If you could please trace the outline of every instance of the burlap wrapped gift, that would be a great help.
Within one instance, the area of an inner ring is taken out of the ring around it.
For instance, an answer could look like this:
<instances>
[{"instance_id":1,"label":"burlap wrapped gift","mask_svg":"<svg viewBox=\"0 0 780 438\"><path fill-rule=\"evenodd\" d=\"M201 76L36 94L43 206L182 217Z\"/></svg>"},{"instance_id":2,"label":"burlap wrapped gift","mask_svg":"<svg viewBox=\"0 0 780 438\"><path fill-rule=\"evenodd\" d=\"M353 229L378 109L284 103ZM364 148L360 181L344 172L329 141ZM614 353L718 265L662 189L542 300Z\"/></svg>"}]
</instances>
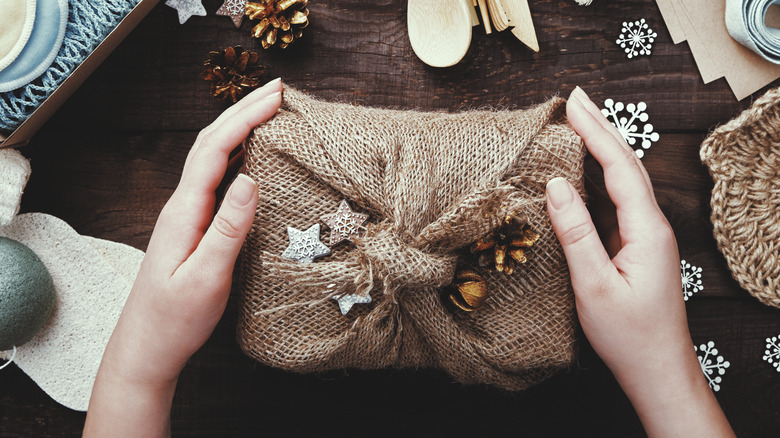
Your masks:
<instances>
[{"instance_id":1,"label":"burlap wrapped gift","mask_svg":"<svg viewBox=\"0 0 780 438\"><path fill-rule=\"evenodd\" d=\"M583 143L564 120L564 101L558 97L531 109L515 111L469 111L456 114L385 110L319 101L286 87L281 111L255 130L246 143L245 172L259 184L260 200L254 225L245 243L238 336L243 351L264 364L301 373L344 368L372 369L433 367L443 369L461 383L486 383L510 390L524 389L571 365L575 352L575 310L566 261L546 214L545 185L552 177L565 176L582 192ZM506 213L516 213L542 235L530 252L530 261L511 275L482 271L490 293L485 305L472 314L447 305L441 290L451 283L462 249L497 227ZM331 255L308 264L280 258L288 243L287 226L305 230L338 207L345 198L354 210L371 215L363 235L357 242L334 245ZM346 316L340 314L334 295L371 293L372 304L356 304Z\"/></svg>"}]
</instances>

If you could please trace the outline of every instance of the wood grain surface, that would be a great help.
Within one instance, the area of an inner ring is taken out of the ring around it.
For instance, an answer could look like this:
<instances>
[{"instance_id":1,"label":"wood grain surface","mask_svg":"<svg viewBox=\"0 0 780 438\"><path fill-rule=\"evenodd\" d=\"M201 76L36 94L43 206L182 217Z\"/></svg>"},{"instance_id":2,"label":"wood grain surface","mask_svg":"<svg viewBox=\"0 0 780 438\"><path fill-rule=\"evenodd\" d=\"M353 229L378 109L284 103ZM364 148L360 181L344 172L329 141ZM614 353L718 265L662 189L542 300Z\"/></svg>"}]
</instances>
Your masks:
<instances>
[{"instance_id":1,"label":"wood grain surface","mask_svg":"<svg viewBox=\"0 0 780 438\"><path fill-rule=\"evenodd\" d=\"M749 105L752 98L737 103L723 79L703 85L687 45L673 45L654 1L595 1L591 7L580 7L572 0L529 0L540 45L535 54L507 32L485 36L480 27L475 28L471 47L462 62L446 70L427 67L414 56L406 32L406 2L402 0L313 0L306 36L286 50L260 53L270 79L280 75L285 82L325 99L394 108L455 111L486 106L504 108L524 107L581 85L598 104L608 97L623 102L647 101L649 117L662 137L643 158L663 209L676 231L681 257L703 268L704 289L686 304L694 343L714 342L730 364L717 397L740 437L780 437L780 374L761 358L766 337L780 334L780 310L759 304L733 281L711 235L709 200L712 183L697 150L707 131L731 118ZM632 408L611 375L583 338L577 367L525 392L512 394L487 387L462 387L441 373L427 370L342 371L303 377L258 365L240 352L235 341L236 301L233 295L224 318L207 344L193 357L181 376L172 414L175 437L301 436L412 436L429 437L546 436L640 437L645 435ZM87 81L22 152L32 160L33 174L23 199L23 211L43 211L66 220L80 233L123 242L145 250L159 211L176 186L186 154L198 132L227 107L209 96L198 72L209 51L236 44L263 51L249 36L247 22L237 31L228 17L213 16L222 0L204 0L209 17L193 17L183 26L178 25L175 11L160 3ZM13 365L0 372L0 437L67 437L80 435L85 415L59 406ZM629 60L615 42L623 21L645 17L659 35L652 56Z\"/></svg>"}]
</instances>

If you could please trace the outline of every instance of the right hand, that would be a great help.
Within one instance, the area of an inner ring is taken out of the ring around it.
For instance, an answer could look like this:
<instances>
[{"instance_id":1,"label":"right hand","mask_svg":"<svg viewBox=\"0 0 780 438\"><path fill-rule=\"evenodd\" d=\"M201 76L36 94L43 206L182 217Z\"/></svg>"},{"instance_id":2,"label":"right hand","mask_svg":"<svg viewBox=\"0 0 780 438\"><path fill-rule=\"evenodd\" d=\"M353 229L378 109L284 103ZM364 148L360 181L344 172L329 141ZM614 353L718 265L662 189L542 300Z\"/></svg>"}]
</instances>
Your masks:
<instances>
[{"instance_id":1,"label":"right hand","mask_svg":"<svg viewBox=\"0 0 780 438\"><path fill-rule=\"evenodd\" d=\"M579 86L572 93L567 105L567 115L570 123L595 159L601 164L609 199L594 197L598 231L582 199L570 183L561 178L550 180L547 189L549 215L568 262L580 323L593 348L610 369L634 405L649 435L668 436L734 436L714 398L702 373L689 333L680 277L680 261L673 231L656 202L649 177L642 164L617 130L610 124ZM691 427L698 422L689 419L687 425L682 414L696 408L705 410L691 413L707 416L718 415L721 434L704 433L704 429Z\"/></svg>"}]
</instances>

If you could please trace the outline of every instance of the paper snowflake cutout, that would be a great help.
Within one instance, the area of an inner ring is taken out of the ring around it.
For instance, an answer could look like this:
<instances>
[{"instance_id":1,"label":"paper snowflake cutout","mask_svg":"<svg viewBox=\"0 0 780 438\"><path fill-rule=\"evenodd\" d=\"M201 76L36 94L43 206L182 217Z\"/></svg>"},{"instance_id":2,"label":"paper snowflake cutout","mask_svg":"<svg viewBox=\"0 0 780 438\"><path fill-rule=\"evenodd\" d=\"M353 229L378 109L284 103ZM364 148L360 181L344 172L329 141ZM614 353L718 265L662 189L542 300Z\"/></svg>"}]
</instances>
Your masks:
<instances>
[{"instance_id":1,"label":"paper snowflake cutout","mask_svg":"<svg viewBox=\"0 0 780 438\"><path fill-rule=\"evenodd\" d=\"M357 213L353 212L345 199L340 204L336 213L322 216L321 220L328 225L331 231L330 240L330 245L332 246L346 240L354 242L352 239L358 235L363 226L363 224L368 218L368 214Z\"/></svg>"},{"instance_id":2,"label":"paper snowflake cutout","mask_svg":"<svg viewBox=\"0 0 780 438\"><path fill-rule=\"evenodd\" d=\"M206 11L201 2L201 0L166 0L166 5L177 10L178 14L179 24L184 24L192 15L202 16L206 16Z\"/></svg>"},{"instance_id":3,"label":"paper snowflake cutout","mask_svg":"<svg viewBox=\"0 0 780 438\"><path fill-rule=\"evenodd\" d=\"M722 380L721 376L725 374L725 371L730 365L729 361L725 361L723 357L718 355L718 351L713 341L709 341L706 345L702 344L698 347L694 347L697 354L702 371L707 379L709 385L713 391L719 391Z\"/></svg>"},{"instance_id":4,"label":"paper snowflake cutout","mask_svg":"<svg viewBox=\"0 0 780 438\"><path fill-rule=\"evenodd\" d=\"M246 5L248 0L225 0L221 7L216 11L216 15L229 16L237 28L241 26L242 21L246 11Z\"/></svg>"},{"instance_id":5,"label":"paper snowflake cutout","mask_svg":"<svg viewBox=\"0 0 780 438\"><path fill-rule=\"evenodd\" d=\"M646 112L647 106L643 101L637 104L631 103L625 105L621 102L616 102L612 99L608 99L604 102L605 108L601 110L602 114L615 126L626 141L628 145L633 146L640 140L640 145L642 149L636 149L635 152L640 159L644 156L644 149L650 148L652 142L657 142L659 138L659 134L653 131L653 125L647 122L649 117ZM642 132L638 132L638 126L633 122L638 121L644 124ZM625 117L619 117L618 114L624 110L629 114L630 118Z\"/></svg>"},{"instance_id":6,"label":"paper snowflake cutout","mask_svg":"<svg viewBox=\"0 0 780 438\"><path fill-rule=\"evenodd\" d=\"M355 294L346 294L339 297L333 297L333 299L338 301L339 308L342 314L342 315L346 315L350 311L354 304L365 304L373 302L370 294L363 296Z\"/></svg>"},{"instance_id":7,"label":"paper snowflake cutout","mask_svg":"<svg viewBox=\"0 0 780 438\"><path fill-rule=\"evenodd\" d=\"M623 22L621 33L616 42L625 52L628 58L632 58L641 55L651 55L652 44L657 36L657 34L651 30L643 17L642 19L631 22Z\"/></svg>"},{"instance_id":8,"label":"paper snowflake cutout","mask_svg":"<svg viewBox=\"0 0 780 438\"><path fill-rule=\"evenodd\" d=\"M780 340L779 342L780 334L779 336L775 336L766 339L766 350L762 359L768 362L771 366L775 367L778 372L780 372Z\"/></svg>"},{"instance_id":9,"label":"paper snowflake cutout","mask_svg":"<svg viewBox=\"0 0 780 438\"><path fill-rule=\"evenodd\" d=\"M702 269L692 265L684 260L681 260L681 276L684 299L686 301L696 293L702 290L703 286L701 278L702 276Z\"/></svg>"},{"instance_id":10,"label":"paper snowflake cutout","mask_svg":"<svg viewBox=\"0 0 780 438\"><path fill-rule=\"evenodd\" d=\"M293 227L287 227L288 236L290 241L289 245L283 253L282 257L304 263L311 263L315 258L325 256L330 254L330 249L320 241L320 224L315 224L305 231L301 231Z\"/></svg>"}]
</instances>

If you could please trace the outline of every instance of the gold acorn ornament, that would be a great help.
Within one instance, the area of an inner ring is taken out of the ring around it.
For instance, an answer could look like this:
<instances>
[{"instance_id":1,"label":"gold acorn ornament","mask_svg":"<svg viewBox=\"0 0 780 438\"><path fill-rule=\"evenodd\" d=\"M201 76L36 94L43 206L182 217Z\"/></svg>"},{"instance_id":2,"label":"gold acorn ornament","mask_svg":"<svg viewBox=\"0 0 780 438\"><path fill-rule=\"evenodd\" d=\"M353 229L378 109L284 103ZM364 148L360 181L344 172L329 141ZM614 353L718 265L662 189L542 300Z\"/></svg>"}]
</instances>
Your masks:
<instances>
[{"instance_id":1,"label":"gold acorn ornament","mask_svg":"<svg viewBox=\"0 0 780 438\"><path fill-rule=\"evenodd\" d=\"M301 38L304 28L308 26L308 0L261 0L257 2L247 2L246 7L246 15L252 20L261 20L258 24L254 26L251 32L252 36L261 40L262 47L266 50L275 44L284 49L296 39Z\"/></svg>"},{"instance_id":2,"label":"gold acorn ornament","mask_svg":"<svg viewBox=\"0 0 780 438\"><path fill-rule=\"evenodd\" d=\"M226 48L221 51L213 51L209 53L209 59L204 62L201 77L210 83L210 91L212 95L220 99L228 99L235 103L248 93L261 85L260 78L265 71L265 67L259 64L258 52L246 51L240 46Z\"/></svg>"},{"instance_id":3,"label":"gold acorn ornament","mask_svg":"<svg viewBox=\"0 0 780 438\"><path fill-rule=\"evenodd\" d=\"M511 275L519 265L527 262L527 249L533 246L538 240L540 235L534 231L529 224L523 222L514 215L508 214L498 228L473 243L470 248L471 252L477 256L479 266L492 269Z\"/></svg>"},{"instance_id":4,"label":"gold acorn ornament","mask_svg":"<svg viewBox=\"0 0 780 438\"><path fill-rule=\"evenodd\" d=\"M453 282L447 290L449 300L456 306L462 310L469 312L475 311L484 303L488 296L487 287L482 277L474 271L467 269L461 269L456 272Z\"/></svg>"}]
</instances>

